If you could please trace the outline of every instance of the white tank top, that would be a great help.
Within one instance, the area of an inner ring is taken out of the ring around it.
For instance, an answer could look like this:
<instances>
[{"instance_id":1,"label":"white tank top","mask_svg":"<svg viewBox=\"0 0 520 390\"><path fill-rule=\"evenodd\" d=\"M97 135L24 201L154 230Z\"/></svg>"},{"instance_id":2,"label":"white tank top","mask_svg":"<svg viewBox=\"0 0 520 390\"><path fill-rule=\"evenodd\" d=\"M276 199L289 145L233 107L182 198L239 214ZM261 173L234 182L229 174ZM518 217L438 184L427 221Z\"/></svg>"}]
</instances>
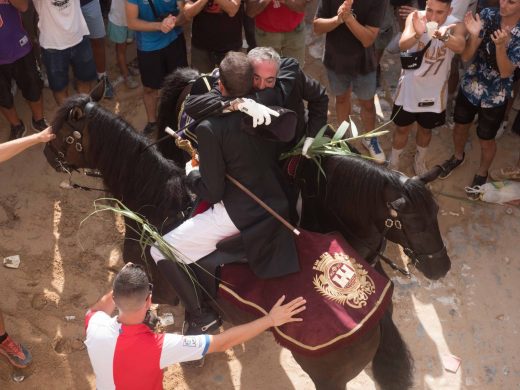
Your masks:
<instances>
[{"instance_id":1,"label":"white tank top","mask_svg":"<svg viewBox=\"0 0 520 390\"><path fill-rule=\"evenodd\" d=\"M396 93L395 104L402 106L404 110L415 113L422 112L429 112L440 113L446 109L448 82L452 59L455 53L446 47L445 43L437 39L432 39L431 45L424 55L422 63L418 69L412 70L402 70ZM425 47L429 40L428 34L424 33L416 44L407 51L411 52L415 52ZM450 15L440 27L458 22L458 20ZM421 16L425 14L425 11L420 11Z\"/></svg>"}]
</instances>

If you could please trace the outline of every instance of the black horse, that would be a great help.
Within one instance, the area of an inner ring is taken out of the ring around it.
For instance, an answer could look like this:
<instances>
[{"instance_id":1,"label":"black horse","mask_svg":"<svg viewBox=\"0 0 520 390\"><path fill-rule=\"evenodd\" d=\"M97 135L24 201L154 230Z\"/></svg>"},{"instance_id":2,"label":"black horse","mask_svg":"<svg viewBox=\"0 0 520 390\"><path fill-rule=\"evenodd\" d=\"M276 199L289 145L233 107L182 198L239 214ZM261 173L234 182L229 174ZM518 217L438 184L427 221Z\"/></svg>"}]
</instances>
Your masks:
<instances>
[{"instance_id":1,"label":"black horse","mask_svg":"<svg viewBox=\"0 0 520 390\"><path fill-rule=\"evenodd\" d=\"M314 163L301 158L293 179L302 191L303 203L302 227L310 230L324 232L339 231L347 240L365 259L373 264L380 259L386 245L386 239L401 245L414 266L428 278L435 280L441 278L449 271L451 264L438 227L437 218L438 208L431 194L424 185L437 178L440 172L438 166L420 177L409 178L397 172L385 169L363 159L333 156L321 158L321 162L326 178L318 179L320 174ZM166 125L176 131L186 122L182 120L185 100L190 94L206 93L210 86L208 80L201 82L199 71L189 68L179 68L165 79L161 93L158 110L158 125L161 137L164 133ZM171 139L157 145L163 155L181 164L191 157L177 148ZM383 269L377 264L378 269L384 273Z\"/></svg>"},{"instance_id":2,"label":"black horse","mask_svg":"<svg viewBox=\"0 0 520 390\"><path fill-rule=\"evenodd\" d=\"M70 98L58 111L52 125L57 137L44 148L47 160L56 170L69 170L77 168L87 168L99 169L109 190L131 209L144 215L153 224L166 230L181 222L191 203L191 197L185 186L183 170L165 158L153 147L149 147L150 141L136 132L127 122L93 103L101 97L101 89L97 89L90 95L82 95ZM412 184L403 182L398 174L389 172L356 158L333 158L326 164L327 188L331 189L328 199L339 203L330 209L338 209L337 216L362 239L370 232L365 226L373 228L380 236L386 228L378 226L389 220L399 225L404 233L387 232L387 237L398 240L403 235L411 249L428 250L432 240L442 245L435 216L436 209L432 198L420 183ZM412 362L407 349L391 319L391 314L387 313L376 327L367 332L362 338L347 347L343 347L319 357L310 357L293 353L295 358L312 379L318 389L344 389L346 383L353 378L371 361L375 379L384 389L406 389L412 385ZM154 261L142 259L139 244L130 238L137 238L132 228L127 230L123 254L125 260L146 264L155 283L154 296L165 302L171 301L173 294L157 272ZM364 209L358 204L345 203L345 196L335 195L333 183L338 181L351 183L353 188L358 188L356 182L361 179L360 186L369 191L376 188L377 194L369 199L369 210L362 226L357 230L352 221L343 218L353 218L354 213L362 214ZM248 319L247 315L217 298L217 302L236 323ZM429 264L424 270L433 268L432 275L439 277L446 273L448 268L437 258L424 261ZM411 234L419 227L415 221L421 220L421 235ZM370 186L361 182L369 176L373 182ZM343 164L356 166L350 170L342 168ZM440 264L440 271L435 267L435 263ZM354 176L345 176L350 171Z\"/></svg>"}]
</instances>

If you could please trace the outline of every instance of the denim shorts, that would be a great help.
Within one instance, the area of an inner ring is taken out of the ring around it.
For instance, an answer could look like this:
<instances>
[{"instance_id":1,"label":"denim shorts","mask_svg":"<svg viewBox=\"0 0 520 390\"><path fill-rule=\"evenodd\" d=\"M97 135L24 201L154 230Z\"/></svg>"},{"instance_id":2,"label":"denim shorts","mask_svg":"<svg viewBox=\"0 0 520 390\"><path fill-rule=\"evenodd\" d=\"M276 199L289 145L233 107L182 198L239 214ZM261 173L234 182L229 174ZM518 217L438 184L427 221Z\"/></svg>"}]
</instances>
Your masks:
<instances>
[{"instance_id":1,"label":"denim shorts","mask_svg":"<svg viewBox=\"0 0 520 390\"><path fill-rule=\"evenodd\" d=\"M42 56L47 72L49 86L52 91L62 91L68 86L69 80L69 66L72 65L74 77L78 80L84 82L88 82L96 80L97 76L92 50L88 38L84 37L80 43L70 48L61 50L51 49L46 49L42 48Z\"/></svg>"},{"instance_id":2,"label":"denim shorts","mask_svg":"<svg viewBox=\"0 0 520 390\"><path fill-rule=\"evenodd\" d=\"M102 14L99 0L94 0L81 7L82 12L89 30L90 34L87 38L96 39L103 38L106 34L105 27Z\"/></svg>"},{"instance_id":3,"label":"denim shorts","mask_svg":"<svg viewBox=\"0 0 520 390\"><path fill-rule=\"evenodd\" d=\"M376 71L363 75L352 76L347 74L339 74L326 67L329 83L329 87L333 95L337 96L345 94L351 87L358 99L365 100L371 100L374 98L376 91Z\"/></svg>"}]
</instances>

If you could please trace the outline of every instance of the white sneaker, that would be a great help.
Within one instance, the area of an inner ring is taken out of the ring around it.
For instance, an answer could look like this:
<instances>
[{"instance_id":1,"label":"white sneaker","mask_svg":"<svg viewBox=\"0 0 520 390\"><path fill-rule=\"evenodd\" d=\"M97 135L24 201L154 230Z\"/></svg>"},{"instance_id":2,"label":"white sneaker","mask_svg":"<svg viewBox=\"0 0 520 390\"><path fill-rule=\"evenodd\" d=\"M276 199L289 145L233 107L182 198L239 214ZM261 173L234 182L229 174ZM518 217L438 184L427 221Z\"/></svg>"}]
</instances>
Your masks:
<instances>
[{"instance_id":1,"label":"white sneaker","mask_svg":"<svg viewBox=\"0 0 520 390\"><path fill-rule=\"evenodd\" d=\"M371 137L369 138L363 138L362 141L363 146L367 149L370 155L375 161L377 163L381 164L385 163L386 159L385 153L384 152L380 146L377 137Z\"/></svg>"},{"instance_id":2,"label":"white sneaker","mask_svg":"<svg viewBox=\"0 0 520 390\"><path fill-rule=\"evenodd\" d=\"M423 160L418 161L417 156L417 154L416 153L414 160L413 167L416 175L419 176L427 172L428 172L428 170L426 166L425 161Z\"/></svg>"}]
</instances>

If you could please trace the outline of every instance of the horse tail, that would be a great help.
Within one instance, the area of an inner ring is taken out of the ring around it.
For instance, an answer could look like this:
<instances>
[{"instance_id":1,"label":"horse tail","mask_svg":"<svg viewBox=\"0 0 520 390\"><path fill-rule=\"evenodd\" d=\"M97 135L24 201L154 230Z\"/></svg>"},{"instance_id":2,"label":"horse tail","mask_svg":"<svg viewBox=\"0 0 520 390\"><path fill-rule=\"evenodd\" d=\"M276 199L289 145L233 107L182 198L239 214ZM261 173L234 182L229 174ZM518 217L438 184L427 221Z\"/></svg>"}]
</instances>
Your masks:
<instances>
[{"instance_id":1,"label":"horse tail","mask_svg":"<svg viewBox=\"0 0 520 390\"><path fill-rule=\"evenodd\" d=\"M381 321L381 340L372 363L373 374L376 381L383 390L403 390L411 388L413 384L413 359L406 345L392 319L390 310L387 310Z\"/></svg>"},{"instance_id":2,"label":"horse tail","mask_svg":"<svg viewBox=\"0 0 520 390\"><path fill-rule=\"evenodd\" d=\"M159 139L167 134L164 131L167 125L177 132L178 123L179 109L178 101L185 88L194 80L200 76L199 71L186 67L177 69L165 78L160 94L158 106L157 124L159 131ZM164 156L168 158L173 158L177 161L176 155L179 151L172 142L163 141L159 145L159 149Z\"/></svg>"}]
</instances>

